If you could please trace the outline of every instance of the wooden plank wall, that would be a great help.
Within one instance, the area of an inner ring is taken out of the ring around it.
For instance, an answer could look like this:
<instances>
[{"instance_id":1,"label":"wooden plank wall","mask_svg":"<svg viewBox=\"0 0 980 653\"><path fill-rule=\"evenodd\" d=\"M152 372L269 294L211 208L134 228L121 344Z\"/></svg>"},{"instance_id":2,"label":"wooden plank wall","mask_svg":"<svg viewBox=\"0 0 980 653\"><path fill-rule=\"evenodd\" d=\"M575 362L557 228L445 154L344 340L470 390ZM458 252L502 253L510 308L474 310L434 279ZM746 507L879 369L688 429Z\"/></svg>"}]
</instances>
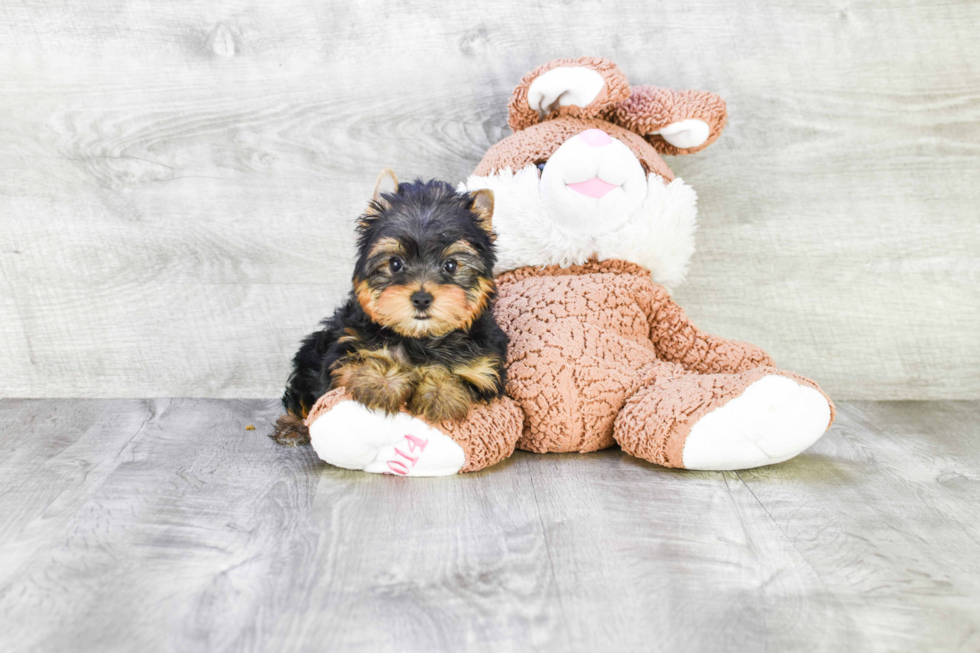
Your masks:
<instances>
[{"instance_id":1,"label":"wooden plank wall","mask_svg":"<svg viewBox=\"0 0 980 653\"><path fill-rule=\"evenodd\" d=\"M492 3L200 2L7 0L0 9L0 396L277 396L298 340L345 294L352 254L352 225L381 166L392 165L400 175L462 179L489 146L507 134L505 104L514 83L533 66L559 56L602 55L616 60L635 83L715 90L728 100L732 118L723 139L703 153L669 162L700 193L699 251L678 299L703 328L764 345L783 365L813 376L838 398L966 398L980 395L980 4L910 0L867 2L522 2Z\"/></svg>"}]
</instances>

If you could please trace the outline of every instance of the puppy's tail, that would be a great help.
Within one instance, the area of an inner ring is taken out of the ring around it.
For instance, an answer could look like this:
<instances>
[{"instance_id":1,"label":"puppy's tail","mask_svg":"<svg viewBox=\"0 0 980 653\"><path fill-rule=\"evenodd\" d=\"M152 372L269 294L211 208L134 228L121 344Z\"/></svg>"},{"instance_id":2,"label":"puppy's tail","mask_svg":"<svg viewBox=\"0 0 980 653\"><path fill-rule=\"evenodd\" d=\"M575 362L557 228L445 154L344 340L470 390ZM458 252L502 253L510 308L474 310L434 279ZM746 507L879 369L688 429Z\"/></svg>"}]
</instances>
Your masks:
<instances>
[{"instance_id":1,"label":"puppy's tail","mask_svg":"<svg viewBox=\"0 0 980 653\"><path fill-rule=\"evenodd\" d=\"M278 418L273 433L269 436L281 445L294 446L310 443L310 438L309 431L304 422L303 418L297 416L290 413L286 413Z\"/></svg>"}]
</instances>

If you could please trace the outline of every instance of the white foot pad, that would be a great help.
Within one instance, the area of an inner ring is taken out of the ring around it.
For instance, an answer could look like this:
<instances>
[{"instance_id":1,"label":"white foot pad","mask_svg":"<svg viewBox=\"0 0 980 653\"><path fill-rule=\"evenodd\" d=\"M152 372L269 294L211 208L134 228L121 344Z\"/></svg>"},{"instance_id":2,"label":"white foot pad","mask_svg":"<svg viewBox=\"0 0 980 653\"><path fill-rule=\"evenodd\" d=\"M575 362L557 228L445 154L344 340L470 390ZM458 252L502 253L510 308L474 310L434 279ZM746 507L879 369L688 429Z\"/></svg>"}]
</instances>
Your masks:
<instances>
[{"instance_id":1,"label":"white foot pad","mask_svg":"<svg viewBox=\"0 0 980 653\"><path fill-rule=\"evenodd\" d=\"M309 428L312 445L318 456L329 464L348 469L403 476L439 476L456 474L465 464L464 450L449 437L422 421L404 413L389 416L381 412L372 410L354 401L344 401L317 419Z\"/></svg>"},{"instance_id":2,"label":"white foot pad","mask_svg":"<svg viewBox=\"0 0 980 653\"><path fill-rule=\"evenodd\" d=\"M685 443L683 458L684 468L696 470L734 470L751 468L782 462L795 456L811 446L827 429L830 419L830 406L825 397L818 391L781 376L767 376L751 384L740 396L702 417L693 427Z\"/></svg>"}]
</instances>

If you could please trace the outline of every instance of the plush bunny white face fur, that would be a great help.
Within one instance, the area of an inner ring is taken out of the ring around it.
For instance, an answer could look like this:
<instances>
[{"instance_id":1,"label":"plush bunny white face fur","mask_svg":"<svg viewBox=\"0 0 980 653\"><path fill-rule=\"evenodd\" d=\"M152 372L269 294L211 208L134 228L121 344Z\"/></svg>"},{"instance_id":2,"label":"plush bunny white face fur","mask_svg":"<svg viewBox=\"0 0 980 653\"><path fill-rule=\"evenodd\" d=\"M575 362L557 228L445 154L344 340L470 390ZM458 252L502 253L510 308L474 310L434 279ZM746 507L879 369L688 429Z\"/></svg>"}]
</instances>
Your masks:
<instances>
[{"instance_id":1,"label":"plush bunny white face fur","mask_svg":"<svg viewBox=\"0 0 980 653\"><path fill-rule=\"evenodd\" d=\"M637 263L650 269L654 280L670 288L682 282L694 247L694 233L696 229L696 192L679 178L668 184L656 174L645 175L637 159L623 146L632 161L627 161L620 150L609 143L609 156L596 157L595 152L581 149L575 142L577 136L563 144L540 171L532 164L519 171L504 169L485 177L472 176L460 187L468 192L487 187L494 192L495 203L493 225L497 235L498 273L523 266L568 265L585 263L594 253L601 259L621 259Z\"/></svg>"},{"instance_id":2,"label":"plush bunny white face fur","mask_svg":"<svg viewBox=\"0 0 980 653\"><path fill-rule=\"evenodd\" d=\"M554 152L541 170L540 191L547 217L563 230L581 236L599 235L620 228L637 209L646 195L646 176L639 161L626 145L598 129L589 129L569 139Z\"/></svg>"}]
</instances>

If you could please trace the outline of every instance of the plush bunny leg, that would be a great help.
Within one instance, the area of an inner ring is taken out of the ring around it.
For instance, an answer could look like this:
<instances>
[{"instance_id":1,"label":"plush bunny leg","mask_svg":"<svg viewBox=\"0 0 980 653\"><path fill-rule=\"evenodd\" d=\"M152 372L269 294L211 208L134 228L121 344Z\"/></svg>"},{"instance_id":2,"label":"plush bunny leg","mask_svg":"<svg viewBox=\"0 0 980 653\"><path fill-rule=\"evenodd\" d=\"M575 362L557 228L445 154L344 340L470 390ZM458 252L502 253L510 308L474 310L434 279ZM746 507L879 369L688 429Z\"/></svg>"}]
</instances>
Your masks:
<instances>
[{"instance_id":1,"label":"plush bunny leg","mask_svg":"<svg viewBox=\"0 0 980 653\"><path fill-rule=\"evenodd\" d=\"M676 377L662 377L635 393L617 417L613 436L627 453L664 466L704 470L733 470L751 468L785 461L807 449L826 431L833 419L833 404L815 383L797 375L772 368L758 368L737 374L693 374Z\"/></svg>"},{"instance_id":2,"label":"plush bunny leg","mask_svg":"<svg viewBox=\"0 0 980 653\"><path fill-rule=\"evenodd\" d=\"M513 401L505 397L488 404L475 404L466 419L458 423L445 422L433 425L406 412L390 415L370 409L355 401L341 387L320 398L306 420L312 445L320 458L337 467L404 476L439 476L479 470L510 456L522 431L523 413Z\"/></svg>"}]
</instances>

